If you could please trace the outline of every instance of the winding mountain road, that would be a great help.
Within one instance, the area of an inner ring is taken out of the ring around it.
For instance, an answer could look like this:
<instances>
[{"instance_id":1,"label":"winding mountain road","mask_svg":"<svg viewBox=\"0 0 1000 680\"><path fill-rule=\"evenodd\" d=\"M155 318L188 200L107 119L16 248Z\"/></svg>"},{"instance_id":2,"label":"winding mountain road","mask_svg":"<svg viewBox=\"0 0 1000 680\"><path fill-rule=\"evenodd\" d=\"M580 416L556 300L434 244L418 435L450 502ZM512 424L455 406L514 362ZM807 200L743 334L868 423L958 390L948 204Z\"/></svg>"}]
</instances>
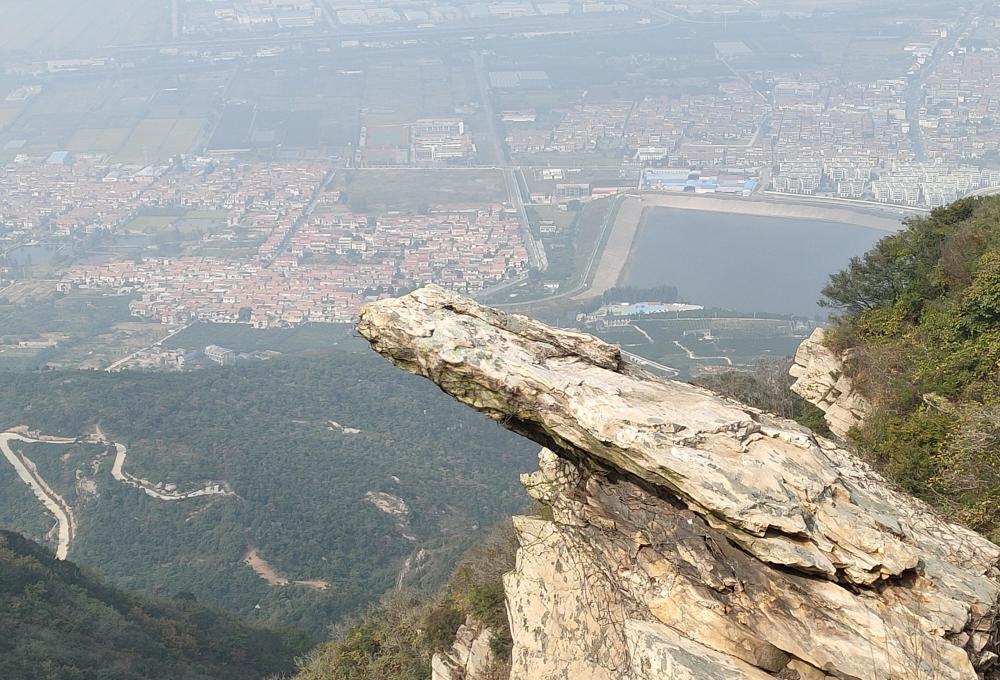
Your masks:
<instances>
[{"instance_id":1,"label":"winding mountain road","mask_svg":"<svg viewBox=\"0 0 1000 680\"><path fill-rule=\"evenodd\" d=\"M60 560L66 560L71 541L75 533L75 519L70 506L44 480L39 474L34 464L27 458L16 453L11 447L10 442L69 444L76 443L74 439L53 437L35 438L9 431L0 433L0 449L7 460L14 468L21 480L31 488L35 495L54 516L57 522L58 541L57 545L56 558Z\"/></svg>"},{"instance_id":2,"label":"winding mountain road","mask_svg":"<svg viewBox=\"0 0 1000 680\"><path fill-rule=\"evenodd\" d=\"M138 478L124 471L124 466L127 455L127 447L120 443L109 440L98 424L92 438L98 442L115 447L115 457L112 467L111 474L115 480L140 489L153 498L166 501L175 501L204 496L217 495L225 496L230 495L235 495L234 492L226 490L221 483L212 484L197 490L185 493L167 492L162 491L153 483L145 479Z\"/></svg>"},{"instance_id":3,"label":"winding mountain road","mask_svg":"<svg viewBox=\"0 0 1000 680\"><path fill-rule=\"evenodd\" d=\"M55 517L57 538L56 559L65 560L76 533L76 519L68 502L52 489L39 473L34 463L26 456L14 450L12 442L57 444L69 445L81 442L99 443L115 447L115 457L111 472L115 480L142 490L145 494L159 500L176 501L205 496L236 496L234 492L226 489L222 483L214 483L193 491L180 493L163 490L152 482L138 478L124 471L127 449L125 445L109 440L98 425L91 436L79 439L38 434L30 434L24 426L0 433L0 451L16 472L18 476L31 490L48 511Z\"/></svg>"}]
</instances>

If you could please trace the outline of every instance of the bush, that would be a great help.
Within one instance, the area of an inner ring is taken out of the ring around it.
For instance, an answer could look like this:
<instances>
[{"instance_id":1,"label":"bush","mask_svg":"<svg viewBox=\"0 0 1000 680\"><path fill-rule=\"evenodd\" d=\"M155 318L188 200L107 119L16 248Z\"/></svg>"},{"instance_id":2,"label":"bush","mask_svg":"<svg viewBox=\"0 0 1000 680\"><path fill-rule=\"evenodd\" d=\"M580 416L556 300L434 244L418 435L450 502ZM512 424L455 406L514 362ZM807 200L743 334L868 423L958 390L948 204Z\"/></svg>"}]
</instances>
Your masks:
<instances>
[{"instance_id":1,"label":"bush","mask_svg":"<svg viewBox=\"0 0 1000 680\"><path fill-rule=\"evenodd\" d=\"M750 406L781 417L791 419L823 436L831 435L821 410L800 397L790 390L793 381L789 374L791 363L787 361L762 361L755 364L751 371L731 371L704 378L700 383L701 386Z\"/></svg>"},{"instance_id":2,"label":"bush","mask_svg":"<svg viewBox=\"0 0 1000 680\"><path fill-rule=\"evenodd\" d=\"M430 665L433 654L451 648L459 627L470 617L493 630L491 648L499 661L491 676L495 680L507 678L512 641L507 620L502 575L513 568L517 544L512 525L509 521L500 525L482 542L464 554L443 592L431 599L395 594L370 609L361 620L330 642L318 648L302 662L296 680L424 680L430 676Z\"/></svg>"},{"instance_id":3,"label":"bush","mask_svg":"<svg viewBox=\"0 0 1000 680\"><path fill-rule=\"evenodd\" d=\"M884 239L870 252L833 277L824 291L824 303L843 312L827 341L838 350L852 349L848 370L857 387L873 403L874 411L852 435L853 444L881 471L910 492L934 504L947 515L995 538L1000 538L1000 468L998 432L1000 428L1000 198L966 199L907 223L906 230Z\"/></svg>"}]
</instances>

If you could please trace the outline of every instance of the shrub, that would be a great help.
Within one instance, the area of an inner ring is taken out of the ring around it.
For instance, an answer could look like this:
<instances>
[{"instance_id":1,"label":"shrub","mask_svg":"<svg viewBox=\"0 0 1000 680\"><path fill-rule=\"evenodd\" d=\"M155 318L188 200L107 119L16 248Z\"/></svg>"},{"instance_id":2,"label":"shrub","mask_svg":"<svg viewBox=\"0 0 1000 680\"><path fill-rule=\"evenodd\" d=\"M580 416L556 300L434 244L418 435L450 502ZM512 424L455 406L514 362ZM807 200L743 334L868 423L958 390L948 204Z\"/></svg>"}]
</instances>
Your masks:
<instances>
[{"instance_id":1,"label":"shrub","mask_svg":"<svg viewBox=\"0 0 1000 680\"><path fill-rule=\"evenodd\" d=\"M1000 198L963 200L933 212L928 217L909 221L904 231L882 240L872 251L832 277L824 292L824 303L842 312L827 340L838 350L851 350L852 361L848 368L857 388L873 403L874 411L852 435L852 442L877 468L908 491L931 502L950 517L1000 539L1000 434Z\"/></svg>"}]
</instances>

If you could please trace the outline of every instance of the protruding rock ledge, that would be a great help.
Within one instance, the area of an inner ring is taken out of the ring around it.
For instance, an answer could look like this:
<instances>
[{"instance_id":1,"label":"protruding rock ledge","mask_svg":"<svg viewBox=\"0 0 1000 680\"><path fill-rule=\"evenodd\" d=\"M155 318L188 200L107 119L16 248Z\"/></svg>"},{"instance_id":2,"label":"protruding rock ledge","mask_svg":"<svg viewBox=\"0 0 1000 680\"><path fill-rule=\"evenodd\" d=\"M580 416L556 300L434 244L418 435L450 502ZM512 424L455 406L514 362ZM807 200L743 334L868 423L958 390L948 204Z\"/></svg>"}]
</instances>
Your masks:
<instances>
[{"instance_id":1,"label":"protruding rock ledge","mask_svg":"<svg viewBox=\"0 0 1000 680\"><path fill-rule=\"evenodd\" d=\"M825 345L825 329L818 328L798 347L790 373L796 380L791 389L805 399L824 411L826 422L832 432L839 437L845 437L851 428L861 425L871 410L871 405L865 397L855 390L853 383L845 373L845 360Z\"/></svg>"},{"instance_id":2,"label":"protruding rock ledge","mask_svg":"<svg viewBox=\"0 0 1000 680\"><path fill-rule=\"evenodd\" d=\"M552 328L523 317L506 315L433 286L398 299L381 301L364 308L358 328L376 350L404 369L430 378L452 396L551 449L538 472L525 478L530 492L553 509L553 521L526 518L516 522L522 541L517 568L506 581L514 645L514 679L646 678L665 668L681 677L757 677L766 674L873 679L972 678L986 675L996 659L1000 548L969 531L941 520L922 504L898 492L849 453L793 423L764 414L689 385L657 379L625 365L617 349L591 336Z\"/></svg>"}]
</instances>

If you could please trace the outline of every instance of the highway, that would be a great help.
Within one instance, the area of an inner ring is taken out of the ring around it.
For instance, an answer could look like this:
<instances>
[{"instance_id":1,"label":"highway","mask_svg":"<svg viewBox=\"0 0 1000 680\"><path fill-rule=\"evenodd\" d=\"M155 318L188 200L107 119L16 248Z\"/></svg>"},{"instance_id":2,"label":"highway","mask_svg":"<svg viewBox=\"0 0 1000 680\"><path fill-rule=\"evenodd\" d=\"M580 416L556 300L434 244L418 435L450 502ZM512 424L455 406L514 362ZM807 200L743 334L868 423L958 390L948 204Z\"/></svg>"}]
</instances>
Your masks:
<instances>
[{"instance_id":1,"label":"highway","mask_svg":"<svg viewBox=\"0 0 1000 680\"><path fill-rule=\"evenodd\" d=\"M494 108L491 87L482 52L474 48L470 53L473 61L483 107L483 112L486 117L494 162L502 168L507 195L510 203L517 212L522 225L523 240L527 249L531 268L538 271L544 271L548 265L543 246L532 234L520 182L515 173L521 173L520 169L513 166L508 158L504 141L500 133Z\"/></svg>"},{"instance_id":2,"label":"highway","mask_svg":"<svg viewBox=\"0 0 1000 680\"><path fill-rule=\"evenodd\" d=\"M720 19L696 19L664 9L654 2L645 2L641 0L623 0L624 4L636 9L667 20L671 22L709 26L717 26L725 29L728 25L774 23L776 19L770 18L729 18L733 14L739 14L735 12L720 12Z\"/></svg>"},{"instance_id":3,"label":"highway","mask_svg":"<svg viewBox=\"0 0 1000 680\"><path fill-rule=\"evenodd\" d=\"M263 34L248 36L217 36L201 39L181 39L164 42L111 46L109 53L125 55L161 50L230 49L305 45L314 44L336 47L347 41L361 41L366 42L415 40L428 41L470 42L476 39L490 39L530 35L585 34L644 31L656 28L656 23L637 26L623 24L611 25L594 20L568 27L564 19L552 20L536 19L510 20L503 25L463 25L451 27L437 26L430 28L366 28L339 26L332 30L308 34L297 33Z\"/></svg>"}]
</instances>

